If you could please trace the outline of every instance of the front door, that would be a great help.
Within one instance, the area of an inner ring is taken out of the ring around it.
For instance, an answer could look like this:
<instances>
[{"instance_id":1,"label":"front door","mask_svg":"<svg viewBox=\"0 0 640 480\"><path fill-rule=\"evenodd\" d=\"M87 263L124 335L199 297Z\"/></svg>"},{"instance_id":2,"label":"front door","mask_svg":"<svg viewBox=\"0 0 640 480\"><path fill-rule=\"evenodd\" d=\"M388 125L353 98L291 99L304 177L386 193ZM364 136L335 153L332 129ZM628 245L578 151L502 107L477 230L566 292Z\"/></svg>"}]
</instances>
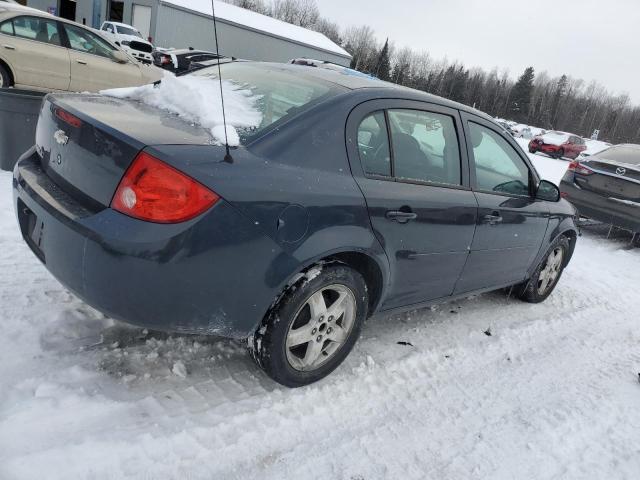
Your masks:
<instances>
[{"instance_id":1,"label":"front door","mask_svg":"<svg viewBox=\"0 0 640 480\"><path fill-rule=\"evenodd\" d=\"M543 201L535 199L533 193L538 180L524 153L501 134L498 127L479 117L463 114L466 126L471 168L471 181L479 205L476 230L469 258L455 290L457 294L519 282L525 279L528 269L539 251L547 228L549 213L548 205Z\"/></svg>"},{"instance_id":2,"label":"front door","mask_svg":"<svg viewBox=\"0 0 640 480\"><path fill-rule=\"evenodd\" d=\"M390 261L391 283L382 308L387 309L416 304L451 295L465 263L474 233L477 209L476 199L468 184L468 170L465 152L458 146L461 135L461 124L457 111L421 102L379 100L365 103L354 110L349 119L348 130L352 132L349 150L353 173L365 197L373 229Z\"/></svg>"},{"instance_id":3,"label":"front door","mask_svg":"<svg viewBox=\"0 0 640 480\"><path fill-rule=\"evenodd\" d=\"M127 63L117 63L112 56L115 48L96 34L91 33L86 29L75 25L63 24L68 39L70 48L69 52L71 65L71 74L70 91L82 91L97 92L103 89L141 85L142 75L139 67L131 62Z\"/></svg>"},{"instance_id":4,"label":"front door","mask_svg":"<svg viewBox=\"0 0 640 480\"><path fill-rule=\"evenodd\" d=\"M38 17L20 16L4 22L0 25L0 47L5 58L14 71L16 84L42 89L53 90L67 90L70 82L70 64L68 50L63 45L57 21Z\"/></svg>"}]
</instances>

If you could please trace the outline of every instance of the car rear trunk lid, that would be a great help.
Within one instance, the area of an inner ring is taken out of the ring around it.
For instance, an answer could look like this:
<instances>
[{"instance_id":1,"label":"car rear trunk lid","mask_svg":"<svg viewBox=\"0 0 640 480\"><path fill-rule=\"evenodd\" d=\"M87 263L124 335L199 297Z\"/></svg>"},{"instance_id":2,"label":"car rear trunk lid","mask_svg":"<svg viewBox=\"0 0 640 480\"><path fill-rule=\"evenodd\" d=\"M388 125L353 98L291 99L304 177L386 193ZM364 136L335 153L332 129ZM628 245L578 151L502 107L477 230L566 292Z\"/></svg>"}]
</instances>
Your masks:
<instances>
[{"instance_id":1,"label":"car rear trunk lid","mask_svg":"<svg viewBox=\"0 0 640 480\"><path fill-rule=\"evenodd\" d=\"M618 199L640 202L640 169L636 166L623 165L610 162L602 162L595 159L579 162L584 166L592 170L594 173L590 175L576 175L575 181L580 187L594 192L606 197L612 197Z\"/></svg>"},{"instance_id":2,"label":"car rear trunk lid","mask_svg":"<svg viewBox=\"0 0 640 480\"><path fill-rule=\"evenodd\" d=\"M61 188L87 206L98 209L109 205L120 180L140 150L149 145L176 144L210 144L212 139L207 131L166 112L132 101L93 95L48 95L43 103L36 131L36 148L41 160L41 166L48 176Z\"/></svg>"}]
</instances>

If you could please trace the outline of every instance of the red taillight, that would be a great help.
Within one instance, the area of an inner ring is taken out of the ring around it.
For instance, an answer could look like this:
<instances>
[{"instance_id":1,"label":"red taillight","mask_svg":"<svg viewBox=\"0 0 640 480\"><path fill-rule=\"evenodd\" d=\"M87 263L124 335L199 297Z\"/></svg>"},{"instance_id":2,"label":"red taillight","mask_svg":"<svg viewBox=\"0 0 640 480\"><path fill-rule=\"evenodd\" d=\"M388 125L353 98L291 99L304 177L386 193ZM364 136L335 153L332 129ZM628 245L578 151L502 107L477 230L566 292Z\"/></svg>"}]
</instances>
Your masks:
<instances>
[{"instance_id":1,"label":"red taillight","mask_svg":"<svg viewBox=\"0 0 640 480\"><path fill-rule=\"evenodd\" d=\"M140 152L120 182L111 203L111 208L132 217L143 220L160 223L176 223L192 219L214 205L220 198L217 194L195 180L147 153Z\"/></svg>"},{"instance_id":2,"label":"red taillight","mask_svg":"<svg viewBox=\"0 0 640 480\"><path fill-rule=\"evenodd\" d=\"M583 175L590 175L594 173L592 170L587 167L583 165L578 161L573 161L568 165L568 170Z\"/></svg>"},{"instance_id":3,"label":"red taillight","mask_svg":"<svg viewBox=\"0 0 640 480\"><path fill-rule=\"evenodd\" d=\"M54 111L55 115L61 120L71 126L76 128L80 128L83 122L78 118L70 113L58 107Z\"/></svg>"}]
</instances>

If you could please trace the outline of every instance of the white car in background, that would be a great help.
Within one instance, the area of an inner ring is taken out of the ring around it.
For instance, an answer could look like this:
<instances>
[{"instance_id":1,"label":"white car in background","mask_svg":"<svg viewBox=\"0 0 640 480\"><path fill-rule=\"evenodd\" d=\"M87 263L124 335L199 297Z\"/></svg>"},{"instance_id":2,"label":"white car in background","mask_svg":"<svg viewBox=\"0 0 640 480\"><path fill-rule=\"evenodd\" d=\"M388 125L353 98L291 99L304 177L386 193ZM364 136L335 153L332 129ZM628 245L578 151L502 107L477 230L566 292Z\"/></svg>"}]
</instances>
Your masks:
<instances>
[{"instance_id":1,"label":"white car in background","mask_svg":"<svg viewBox=\"0 0 640 480\"><path fill-rule=\"evenodd\" d=\"M147 64L153 64L153 59L152 53L154 49L153 45L143 37L139 31L132 26L118 22L106 21L101 26L100 31L105 37L115 43L137 60Z\"/></svg>"}]
</instances>

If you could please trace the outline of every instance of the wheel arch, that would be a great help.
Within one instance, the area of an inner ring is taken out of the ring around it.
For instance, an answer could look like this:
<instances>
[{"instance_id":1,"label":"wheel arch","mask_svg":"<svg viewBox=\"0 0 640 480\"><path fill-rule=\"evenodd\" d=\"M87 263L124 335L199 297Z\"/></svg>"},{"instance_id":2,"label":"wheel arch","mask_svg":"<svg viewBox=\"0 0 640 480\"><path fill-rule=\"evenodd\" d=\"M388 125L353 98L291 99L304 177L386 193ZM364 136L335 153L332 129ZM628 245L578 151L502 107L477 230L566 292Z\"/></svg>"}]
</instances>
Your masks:
<instances>
[{"instance_id":1,"label":"wheel arch","mask_svg":"<svg viewBox=\"0 0 640 480\"><path fill-rule=\"evenodd\" d=\"M12 69L6 61L2 58L0 58L0 66L4 67L7 71L9 74L11 82L11 85L15 85L15 75Z\"/></svg>"},{"instance_id":2,"label":"wheel arch","mask_svg":"<svg viewBox=\"0 0 640 480\"><path fill-rule=\"evenodd\" d=\"M570 245L568 254L565 258L563 267L567 266L573 255L577 241L578 233L575 229L566 229L554 238L554 242L560 235L566 237L569 241L569 245Z\"/></svg>"},{"instance_id":3,"label":"wheel arch","mask_svg":"<svg viewBox=\"0 0 640 480\"><path fill-rule=\"evenodd\" d=\"M308 273L316 267L336 263L348 266L359 272L364 278L369 294L369 316L376 312L384 296L389 275L389 267L383 263L387 256L383 254L379 255L356 248L350 248L325 253L303 262L295 272L290 275L280 288L272 303L266 311L262 320L255 326L259 329L273 309L290 289L295 288L308 277Z\"/></svg>"}]
</instances>

